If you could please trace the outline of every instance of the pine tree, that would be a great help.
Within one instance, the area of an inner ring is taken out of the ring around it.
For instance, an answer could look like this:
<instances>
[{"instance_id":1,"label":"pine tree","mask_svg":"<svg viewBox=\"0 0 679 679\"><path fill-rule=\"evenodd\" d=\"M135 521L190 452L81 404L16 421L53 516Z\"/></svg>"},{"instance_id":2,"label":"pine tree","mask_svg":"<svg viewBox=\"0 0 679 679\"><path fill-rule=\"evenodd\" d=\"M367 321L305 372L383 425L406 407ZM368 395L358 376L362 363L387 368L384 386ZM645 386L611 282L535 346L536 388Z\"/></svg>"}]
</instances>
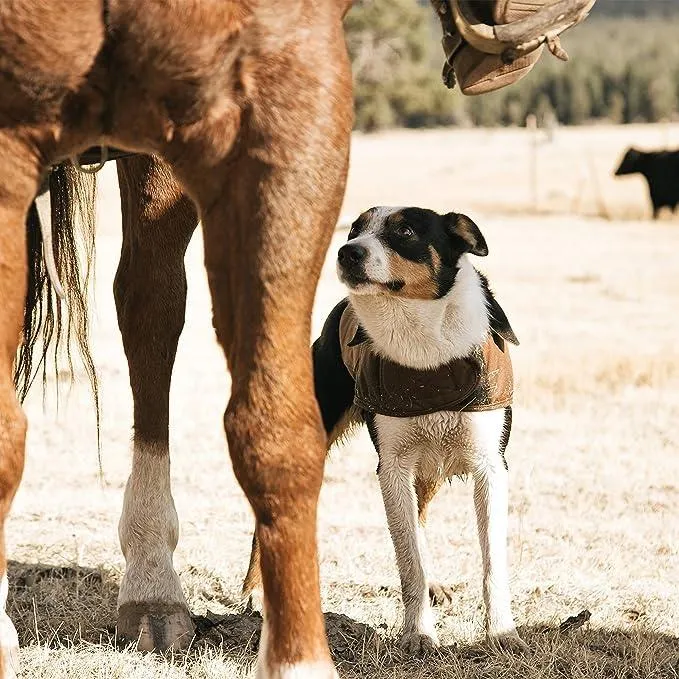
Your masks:
<instances>
[{"instance_id":1,"label":"pine tree","mask_svg":"<svg viewBox=\"0 0 679 679\"><path fill-rule=\"evenodd\" d=\"M442 61L439 30L430 6L419 6L412 0L364 0L356 3L345 19L348 48L352 59L356 107L356 126L360 129L376 129L395 125L412 126L447 124L453 121L456 107L454 95L443 86L439 69ZM436 58L439 68L433 67Z\"/></svg>"},{"instance_id":2,"label":"pine tree","mask_svg":"<svg viewBox=\"0 0 679 679\"><path fill-rule=\"evenodd\" d=\"M593 118L607 118L615 122L652 121L679 118L679 0L661 1L664 7L673 6L677 11L666 18L604 18L607 12L643 13L645 6L658 5L651 0L615 1L609 6L598 0L591 18L563 36L563 43L571 58L568 64L557 61L546 52L528 76L512 86L491 94L468 98L446 89L441 82L442 51L440 45L440 27L427 0L358 0L348 14L345 26L354 71L356 127L371 130L395 126L421 127L469 122L480 125L522 125L527 113L535 113L539 119L555 114L559 122L565 124L581 123Z\"/></svg>"}]
</instances>

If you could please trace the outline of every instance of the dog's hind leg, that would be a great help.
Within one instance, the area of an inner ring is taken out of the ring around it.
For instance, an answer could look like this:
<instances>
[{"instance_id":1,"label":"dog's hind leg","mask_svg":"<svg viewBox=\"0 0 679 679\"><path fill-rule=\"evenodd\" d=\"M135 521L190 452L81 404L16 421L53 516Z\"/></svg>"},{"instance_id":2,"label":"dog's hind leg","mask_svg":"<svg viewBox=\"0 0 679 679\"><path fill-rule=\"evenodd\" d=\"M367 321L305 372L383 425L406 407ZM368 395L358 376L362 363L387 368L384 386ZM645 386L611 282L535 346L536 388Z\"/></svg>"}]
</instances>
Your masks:
<instances>
[{"instance_id":1,"label":"dog's hind leg","mask_svg":"<svg viewBox=\"0 0 679 679\"><path fill-rule=\"evenodd\" d=\"M418 511L418 526L419 536L427 577L429 597L432 605L443 606L451 604L453 600L453 589L432 579L432 568L426 533L426 525L428 508L429 504L443 484L443 477L438 477L433 479L416 476L415 481L415 487Z\"/></svg>"},{"instance_id":2,"label":"dog's hind leg","mask_svg":"<svg viewBox=\"0 0 679 679\"><path fill-rule=\"evenodd\" d=\"M118 630L123 637L137 641L140 649L147 650L187 647L193 636L193 625L172 560L178 537L178 521L170 486L169 434L168 430L170 381L179 337L183 327L186 300L185 251L198 222L195 206L182 192L168 167L155 158L140 156L118 161L123 223L123 246L114 288L119 325L127 358L134 403L134 447L132 469L127 485L119 528L120 543L127 563L118 598Z\"/></svg>"},{"instance_id":3,"label":"dog's hind leg","mask_svg":"<svg viewBox=\"0 0 679 679\"><path fill-rule=\"evenodd\" d=\"M252 538L251 553L246 574L242 586L241 592L242 598L247 601L247 609L254 610L263 608L261 602L256 594L261 588L260 551L259 544L256 531L255 531Z\"/></svg>"},{"instance_id":4,"label":"dog's hind leg","mask_svg":"<svg viewBox=\"0 0 679 679\"><path fill-rule=\"evenodd\" d=\"M474 498L483 566L483 593L486 610L486 631L489 642L495 649L522 650L527 647L518 635L512 613L507 554L508 494L508 471L505 463L504 452L508 435L508 409L499 409L485 412L467 413L467 419L470 437L474 449L472 473L474 484Z\"/></svg>"}]
</instances>

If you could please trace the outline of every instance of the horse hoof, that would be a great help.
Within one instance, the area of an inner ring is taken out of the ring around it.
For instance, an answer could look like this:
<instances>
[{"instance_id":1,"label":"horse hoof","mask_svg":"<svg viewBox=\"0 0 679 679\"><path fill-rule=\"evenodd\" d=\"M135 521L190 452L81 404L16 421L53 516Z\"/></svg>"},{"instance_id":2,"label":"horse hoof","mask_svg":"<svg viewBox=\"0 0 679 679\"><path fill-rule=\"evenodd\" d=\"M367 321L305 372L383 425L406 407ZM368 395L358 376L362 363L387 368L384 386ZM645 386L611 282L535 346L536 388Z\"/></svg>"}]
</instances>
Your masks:
<instances>
[{"instance_id":1,"label":"horse hoof","mask_svg":"<svg viewBox=\"0 0 679 679\"><path fill-rule=\"evenodd\" d=\"M180 604L169 604L158 602L130 602L122 605L118 612L118 633L127 640L137 643L137 648L142 651L153 651L182 650L188 647L194 635L194 625L187 608Z\"/></svg>"}]
</instances>

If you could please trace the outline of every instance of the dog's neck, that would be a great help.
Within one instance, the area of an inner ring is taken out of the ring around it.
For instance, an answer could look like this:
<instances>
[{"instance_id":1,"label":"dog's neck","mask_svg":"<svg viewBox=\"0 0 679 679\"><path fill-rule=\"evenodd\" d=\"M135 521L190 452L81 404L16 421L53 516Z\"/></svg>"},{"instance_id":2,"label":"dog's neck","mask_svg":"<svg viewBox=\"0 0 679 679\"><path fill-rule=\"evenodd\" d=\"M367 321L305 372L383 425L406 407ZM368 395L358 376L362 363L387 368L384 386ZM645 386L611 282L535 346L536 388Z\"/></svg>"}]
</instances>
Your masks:
<instances>
[{"instance_id":1,"label":"dog's neck","mask_svg":"<svg viewBox=\"0 0 679 679\"><path fill-rule=\"evenodd\" d=\"M470 354L474 346L482 344L488 333L489 325L486 301L479 275L464 255L459 261L459 268L452 288L443 298L436 300L418 300L402 298L391 295L363 295L349 294L350 302L357 315L361 325L369 336L377 353L399 364L418 369L431 369Z\"/></svg>"}]
</instances>

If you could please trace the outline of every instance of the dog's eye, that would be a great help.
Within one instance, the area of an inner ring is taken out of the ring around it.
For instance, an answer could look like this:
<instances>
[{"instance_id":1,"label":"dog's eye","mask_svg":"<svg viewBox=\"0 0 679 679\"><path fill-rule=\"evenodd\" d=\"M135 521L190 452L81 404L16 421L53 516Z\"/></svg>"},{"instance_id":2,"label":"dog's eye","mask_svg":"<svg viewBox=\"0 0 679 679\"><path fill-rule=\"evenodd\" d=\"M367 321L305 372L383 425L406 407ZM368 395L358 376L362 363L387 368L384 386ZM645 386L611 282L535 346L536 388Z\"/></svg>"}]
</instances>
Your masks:
<instances>
[{"instance_id":1,"label":"dog's eye","mask_svg":"<svg viewBox=\"0 0 679 679\"><path fill-rule=\"evenodd\" d=\"M412 228L406 225L399 225L395 231L397 236L404 238L410 238L414 236L414 232Z\"/></svg>"}]
</instances>

